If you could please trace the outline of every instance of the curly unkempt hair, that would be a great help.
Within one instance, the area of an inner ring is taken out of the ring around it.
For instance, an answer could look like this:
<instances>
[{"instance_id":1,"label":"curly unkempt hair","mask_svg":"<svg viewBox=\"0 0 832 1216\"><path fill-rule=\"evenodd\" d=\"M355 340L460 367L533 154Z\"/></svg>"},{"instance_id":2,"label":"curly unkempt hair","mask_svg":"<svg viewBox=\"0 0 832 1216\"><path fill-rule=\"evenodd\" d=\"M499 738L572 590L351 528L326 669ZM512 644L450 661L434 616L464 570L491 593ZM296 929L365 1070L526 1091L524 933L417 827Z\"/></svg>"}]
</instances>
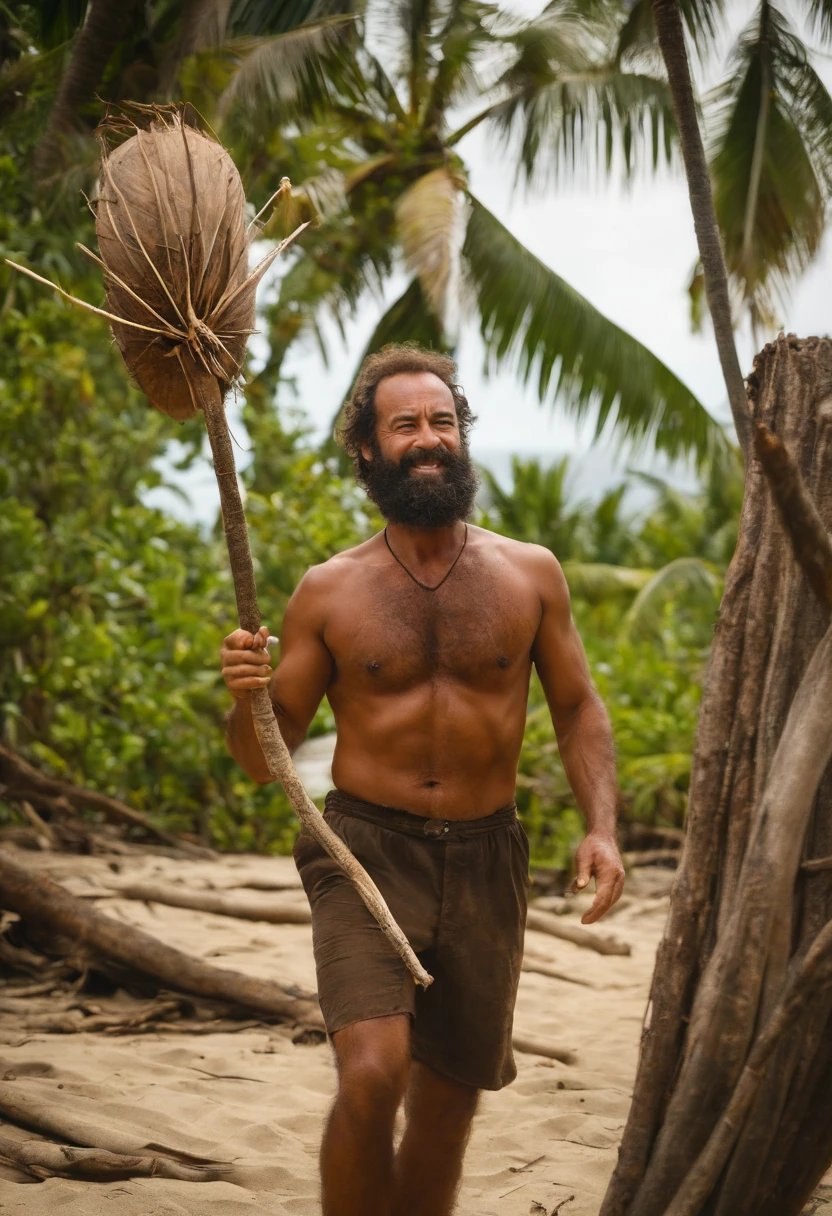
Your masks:
<instances>
[{"instance_id":1,"label":"curly unkempt hair","mask_svg":"<svg viewBox=\"0 0 832 1216\"><path fill-rule=\"evenodd\" d=\"M450 389L455 401L457 416L462 442L466 447L470 430L476 420L461 386L457 381L457 368L453 359L447 354L423 348L415 343L386 345L378 352L367 357L360 370L351 395L345 406L343 422L338 433L340 441L355 463L356 474L360 479L366 468L366 462L361 452L362 445L373 444L375 437L375 396L378 385L384 378L403 373L433 373Z\"/></svg>"}]
</instances>

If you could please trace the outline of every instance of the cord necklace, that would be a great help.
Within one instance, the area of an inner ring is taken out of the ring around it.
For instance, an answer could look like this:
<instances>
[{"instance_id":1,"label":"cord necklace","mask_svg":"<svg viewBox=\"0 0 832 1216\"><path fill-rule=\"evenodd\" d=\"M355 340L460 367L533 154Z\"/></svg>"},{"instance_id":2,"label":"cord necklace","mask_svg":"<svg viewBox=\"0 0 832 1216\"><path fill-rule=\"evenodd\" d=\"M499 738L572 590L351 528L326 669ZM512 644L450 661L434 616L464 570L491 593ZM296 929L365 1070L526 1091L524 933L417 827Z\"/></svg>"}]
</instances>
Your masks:
<instances>
[{"instance_id":1,"label":"cord necklace","mask_svg":"<svg viewBox=\"0 0 832 1216\"><path fill-rule=\"evenodd\" d=\"M384 538L388 549L395 560L413 581L422 589L431 592L438 590L446 581L454 570L466 547L468 534L468 527L466 522L463 542L459 552L444 576L436 585L430 586L420 581L408 568L397 555L390 544L386 525L384 529Z\"/></svg>"}]
</instances>

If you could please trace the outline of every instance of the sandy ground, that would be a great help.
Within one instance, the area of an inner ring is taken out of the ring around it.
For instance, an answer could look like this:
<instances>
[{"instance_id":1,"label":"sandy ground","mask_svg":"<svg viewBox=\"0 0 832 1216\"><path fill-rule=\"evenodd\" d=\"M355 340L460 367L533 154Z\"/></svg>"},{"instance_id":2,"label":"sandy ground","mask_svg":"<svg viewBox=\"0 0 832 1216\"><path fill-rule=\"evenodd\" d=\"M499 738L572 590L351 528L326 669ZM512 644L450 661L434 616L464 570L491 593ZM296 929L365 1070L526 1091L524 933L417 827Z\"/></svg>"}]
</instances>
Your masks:
<instances>
[{"instance_id":1,"label":"sandy ground","mask_svg":"<svg viewBox=\"0 0 832 1216\"><path fill-rule=\"evenodd\" d=\"M67 1109L180 1150L234 1162L229 1182L191 1183L152 1178L101 1184L56 1179L26 1184L9 1170L0 1170L0 1212L44 1216L319 1216L316 1155L323 1119L332 1095L334 1075L329 1045L293 1046L288 1030L273 1028L202 1036L163 1034L112 1037L100 1034L38 1035L0 1046L0 1072ZM603 927L632 943L631 957L603 957L535 931L527 935L527 954L592 985L588 987L534 973L523 974L516 1016L516 1031L575 1050L578 1063L568 1066L528 1054L518 1055L519 1078L501 1093L485 1095L469 1148L458 1216L597 1216L626 1118L649 980L667 904L659 897L664 878L642 872L627 891L631 902ZM109 897L94 902L110 915L139 926L192 953L244 971L315 989L310 930L305 926L273 926ZM266 876L296 881L291 859L227 858L215 863L182 863L154 857L122 860L119 875L103 859L27 854L20 859L44 868L76 891L95 889L130 876L225 887ZM832 1215L832 1204L819 1197L806 1211Z\"/></svg>"}]
</instances>

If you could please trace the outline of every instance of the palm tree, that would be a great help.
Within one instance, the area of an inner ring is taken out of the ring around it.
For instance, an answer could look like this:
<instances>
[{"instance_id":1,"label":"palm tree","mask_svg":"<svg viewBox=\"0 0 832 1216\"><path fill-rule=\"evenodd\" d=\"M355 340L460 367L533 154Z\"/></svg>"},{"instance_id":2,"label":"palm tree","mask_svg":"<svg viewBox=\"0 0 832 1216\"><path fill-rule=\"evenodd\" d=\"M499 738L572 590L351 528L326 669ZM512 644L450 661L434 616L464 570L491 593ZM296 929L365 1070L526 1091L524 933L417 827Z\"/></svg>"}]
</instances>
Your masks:
<instances>
[{"instance_id":1,"label":"palm tree","mask_svg":"<svg viewBox=\"0 0 832 1216\"><path fill-rule=\"evenodd\" d=\"M747 456L750 438L750 426L745 389L735 345L728 280L711 188L708 167L697 114L697 107L690 74L682 16L677 0L652 0L656 34L665 64L675 111L709 310L712 318L716 343L736 432L741 449Z\"/></svg>"},{"instance_id":2,"label":"palm tree","mask_svg":"<svg viewBox=\"0 0 832 1216\"><path fill-rule=\"evenodd\" d=\"M100 116L100 106L90 107L97 95L112 102L170 100L186 62L204 51L235 55L238 75L257 74L257 57L266 47L273 67L284 71L288 81L301 74L308 92L324 65L323 54L339 40L348 26L343 17L353 12L352 0L285 0L277 5L266 0L159 0L144 5L135 0L91 0L87 3L41 5L37 43L44 50L66 54L67 61L34 156L35 173L51 182L58 179L69 158L65 136L90 129L90 109L94 107L93 126ZM49 66L49 53L40 55L41 66ZM0 72L0 98L5 82ZM17 74L5 83L18 84Z\"/></svg>"},{"instance_id":3,"label":"palm tree","mask_svg":"<svg viewBox=\"0 0 832 1216\"><path fill-rule=\"evenodd\" d=\"M658 44L668 73L701 256L691 284L692 320L699 326L703 291L707 298L736 425L746 430L745 411L737 366L728 337L732 324L747 312L755 333L776 328L786 291L818 252L832 192L832 99L812 64L812 55L785 14L769 0L762 0L732 49L724 82L706 97L702 111L710 156L705 160L685 47L685 28L701 57L711 50L720 27L721 0L636 0L619 38L618 59L623 65L641 62ZM803 0L799 7L813 33L827 45L832 35L832 9L827 0ZM706 195L710 177L712 204Z\"/></svg>"},{"instance_id":4,"label":"palm tree","mask_svg":"<svg viewBox=\"0 0 832 1216\"><path fill-rule=\"evenodd\" d=\"M259 58L260 77L230 78L218 108L236 155L255 174L270 175L277 159L300 185L266 230L268 236L313 213L322 219L283 279L277 300L265 311L271 353L255 393L270 397L291 343L302 333L316 334L327 311L342 323L371 292L379 296L395 271L406 270L407 286L382 315L363 355L390 341L414 339L433 345L453 346L461 314L477 318L491 364L511 363L524 381L534 377L541 401L554 399L579 418L595 409L598 434L609 424L622 440L651 444L672 456L694 452L702 460L721 443L721 431L687 387L651 352L604 316L521 243L473 193L459 148L464 136L480 125L489 125L497 139L519 134L519 173L562 171L591 157L601 172L620 154L627 170L664 154L661 136L672 131L669 96L662 80L643 72L621 72L609 52L620 24L607 10L586 16L586 7L569 0L554 0L536 20L522 22L478 0L456 0L441 7L433 0L412 0L385 12L375 40L385 51L374 55L369 38L342 55L326 96L309 105L302 92L288 99L266 53ZM464 105L471 116L461 123L454 118Z\"/></svg>"}]
</instances>

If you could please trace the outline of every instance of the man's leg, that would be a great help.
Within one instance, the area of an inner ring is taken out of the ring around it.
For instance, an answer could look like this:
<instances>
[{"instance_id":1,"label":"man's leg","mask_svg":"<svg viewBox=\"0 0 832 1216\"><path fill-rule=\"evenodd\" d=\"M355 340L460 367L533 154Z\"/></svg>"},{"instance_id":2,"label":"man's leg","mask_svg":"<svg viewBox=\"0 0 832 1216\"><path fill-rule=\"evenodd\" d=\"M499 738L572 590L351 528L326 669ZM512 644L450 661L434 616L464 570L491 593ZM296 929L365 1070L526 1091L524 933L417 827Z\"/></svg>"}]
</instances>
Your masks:
<instances>
[{"instance_id":1,"label":"man's leg","mask_svg":"<svg viewBox=\"0 0 832 1216\"><path fill-rule=\"evenodd\" d=\"M338 1072L338 1093L327 1124L321 1152L323 1216L392 1216L393 1158L393 1133L395 1116L407 1086L410 1068L410 1020L407 1014L397 1014L354 1023L333 1035Z\"/></svg>"},{"instance_id":2,"label":"man's leg","mask_svg":"<svg viewBox=\"0 0 832 1216\"><path fill-rule=\"evenodd\" d=\"M478 1098L477 1090L442 1075L418 1061L413 1061L406 1101L406 1128L395 1161L395 1185L392 1216L451 1216L461 1176L463 1159Z\"/></svg>"}]
</instances>

